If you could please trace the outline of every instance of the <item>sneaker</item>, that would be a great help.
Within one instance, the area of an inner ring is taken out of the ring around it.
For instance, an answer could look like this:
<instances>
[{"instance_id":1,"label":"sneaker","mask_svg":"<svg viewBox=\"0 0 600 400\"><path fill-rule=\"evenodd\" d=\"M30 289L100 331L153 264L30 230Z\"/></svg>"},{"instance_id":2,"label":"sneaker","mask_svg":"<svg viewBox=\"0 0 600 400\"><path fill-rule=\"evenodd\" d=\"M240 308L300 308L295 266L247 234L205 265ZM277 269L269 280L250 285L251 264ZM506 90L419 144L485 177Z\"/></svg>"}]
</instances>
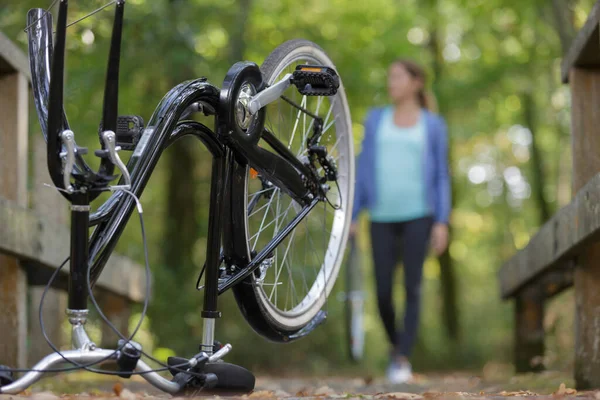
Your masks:
<instances>
[{"instance_id":1,"label":"sneaker","mask_svg":"<svg viewBox=\"0 0 600 400\"><path fill-rule=\"evenodd\" d=\"M402 360L404 361L392 361L389 366L387 372L387 379L390 383L395 384L400 384L408 382L412 379L412 370L411 365L408 361Z\"/></svg>"}]
</instances>

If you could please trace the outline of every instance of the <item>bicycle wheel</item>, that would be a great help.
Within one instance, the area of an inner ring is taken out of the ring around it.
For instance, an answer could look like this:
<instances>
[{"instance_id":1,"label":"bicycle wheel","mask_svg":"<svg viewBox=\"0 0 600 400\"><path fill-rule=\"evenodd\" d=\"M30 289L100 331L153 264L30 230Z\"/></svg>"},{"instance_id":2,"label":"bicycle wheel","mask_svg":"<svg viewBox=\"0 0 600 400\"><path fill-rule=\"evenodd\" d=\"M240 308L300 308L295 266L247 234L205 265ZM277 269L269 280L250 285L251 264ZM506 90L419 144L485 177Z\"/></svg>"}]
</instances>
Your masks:
<instances>
[{"instance_id":1,"label":"bicycle wheel","mask_svg":"<svg viewBox=\"0 0 600 400\"><path fill-rule=\"evenodd\" d=\"M265 325L284 334L297 331L308 324L321 309L336 280L345 249L351 217L351 208L353 200L354 160L350 115L342 80L335 96L303 96L293 87L287 90L283 97L268 105L266 110L265 127L302 160L307 160L307 138L312 132L314 120L304 109L320 117L324 120L320 145L326 146L328 153L336 162L338 173L337 182L328 182L330 189L327 194L327 201L320 202L274 251L249 280L250 285L239 284L233 289L246 320L260 333L265 334ZM248 206L246 215L249 254L260 251L280 230L300 212L301 206L285 193L259 175L256 171L248 169L246 185ZM273 84L302 64L334 66L331 60L319 46L307 40L293 40L284 43L275 49L265 60L260 68L266 84ZM270 151L269 146L262 138L258 145Z\"/></svg>"},{"instance_id":2,"label":"bicycle wheel","mask_svg":"<svg viewBox=\"0 0 600 400\"><path fill-rule=\"evenodd\" d=\"M347 339L347 346L350 358L354 361L358 361L362 359L364 348L364 339L365 335L364 328L364 296L363 277L361 269L361 256L355 238L351 238L346 270L345 316Z\"/></svg>"}]
</instances>

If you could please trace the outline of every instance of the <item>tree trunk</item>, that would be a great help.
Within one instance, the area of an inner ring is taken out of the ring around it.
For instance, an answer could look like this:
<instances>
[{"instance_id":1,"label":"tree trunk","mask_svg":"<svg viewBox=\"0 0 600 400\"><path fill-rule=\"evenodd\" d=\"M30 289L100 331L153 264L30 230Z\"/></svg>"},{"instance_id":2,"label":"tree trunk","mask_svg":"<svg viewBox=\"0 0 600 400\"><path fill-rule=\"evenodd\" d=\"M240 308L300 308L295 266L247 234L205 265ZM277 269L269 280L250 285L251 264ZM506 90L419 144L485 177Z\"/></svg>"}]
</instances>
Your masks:
<instances>
[{"instance_id":1,"label":"tree trunk","mask_svg":"<svg viewBox=\"0 0 600 400\"><path fill-rule=\"evenodd\" d=\"M245 37L247 23L251 6L251 0L238 0L238 12L235 19L235 23L232 30L230 45L231 52L230 53L230 60L232 64L243 59L246 46Z\"/></svg>"},{"instance_id":2,"label":"tree trunk","mask_svg":"<svg viewBox=\"0 0 600 400\"><path fill-rule=\"evenodd\" d=\"M197 193L199 187L194 177L195 161L199 145L188 138L175 142L163 153L166 160L164 167L167 171L164 184L166 200L166 210L164 234L164 241L162 245L162 267L156 274L154 289L156 299L152 305L152 329L157 338L157 345L173 348L176 352L189 351L189 341L195 339L191 326L183 321L186 314L193 311L194 303L187 292L195 289L191 280L195 269L202 267L194 265L192 257L195 242L200 234ZM173 33L162 45L165 59L169 64L166 69L170 71L168 78L169 87L173 87L185 80L194 78L193 64L193 56L184 61L181 57L174 57L175 53L185 48L185 43L176 29ZM174 25L186 2L178 0L169 0L169 11L167 17ZM175 338L190 338L188 340Z\"/></svg>"},{"instance_id":3,"label":"tree trunk","mask_svg":"<svg viewBox=\"0 0 600 400\"><path fill-rule=\"evenodd\" d=\"M549 204L544 193L545 179L545 175L543 171L542 160L540 153L537 137L537 125L535 105L535 101L532 93L536 91L533 89L525 92L522 96L523 104L523 115L525 124L531 132L531 154L530 163L532 176L530 181L533 197L536 203L538 214L538 221L540 227L551 217Z\"/></svg>"},{"instance_id":4,"label":"tree trunk","mask_svg":"<svg viewBox=\"0 0 600 400\"><path fill-rule=\"evenodd\" d=\"M438 259L440 267L440 279L442 298L442 319L448 335L452 340L458 340L460 335L459 312L457 301L457 284L455 271L453 261L449 253L448 247ZM429 48L432 55L434 79L433 90L438 98L438 109L441 115L444 115L446 108L446 103L440 87L441 80L442 82L444 61L439 47L440 39L440 34L436 24L432 24L431 38L429 44ZM433 21L440 21L437 10L437 0L430 1L430 6L434 16ZM456 193L455 183L451 181L451 188L452 202L455 203ZM452 149L452 137L449 133L448 138L448 143L449 149ZM448 163L452 166L452 154L449 150L448 159ZM452 237L452 228L450 224L449 228L450 238Z\"/></svg>"},{"instance_id":5,"label":"tree trunk","mask_svg":"<svg viewBox=\"0 0 600 400\"><path fill-rule=\"evenodd\" d=\"M562 52L565 55L575 34L575 30L573 20L573 13L569 6L569 0L552 0L552 8L555 27L560 39Z\"/></svg>"},{"instance_id":6,"label":"tree trunk","mask_svg":"<svg viewBox=\"0 0 600 400\"><path fill-rule=\"evenodd\" d=\"M155 323L154 328L160 344L167 343L177 351L184 351L184 344L189 350L189 343L185 340L177 340L173 341L173 337L187 337L196 339L191 326L181 322L184 315L193 310L195 302L183 294L176 298L173 293L184 288L190 287L190 277L194 275L194 271L200 272L200 265L194 265L192 256L195 244L201 231L199 207L208 207L208 204L199 204L197 195L200 183L194 176L198 151L198 142L184 139L173 144L165 154L167 160L166 205L168 212L165 224L165 240L163 248L163 264L167 271L162 271L164 278L156 286L162 300L154 303L163 303L164 305L157 304L155 309L162 320ZM242 60L246 45L244 38L246 23L250 9L251 0L239 0L230 43L231 52L228 57L231 63ZM188 59L180 65L175 65L171 68L174 72L171 76L170 86L174 86L184 80L194 77L193 62ZM165 47L166 54L182 46L176 34ZM169 0L172 6L170 15L176 20L180 3L183 7L185 2L178 0ZM182 311L175 313L168 313L174 307ZM174 56L174 60L180 59Z\"/></svg>"}]
</instances>

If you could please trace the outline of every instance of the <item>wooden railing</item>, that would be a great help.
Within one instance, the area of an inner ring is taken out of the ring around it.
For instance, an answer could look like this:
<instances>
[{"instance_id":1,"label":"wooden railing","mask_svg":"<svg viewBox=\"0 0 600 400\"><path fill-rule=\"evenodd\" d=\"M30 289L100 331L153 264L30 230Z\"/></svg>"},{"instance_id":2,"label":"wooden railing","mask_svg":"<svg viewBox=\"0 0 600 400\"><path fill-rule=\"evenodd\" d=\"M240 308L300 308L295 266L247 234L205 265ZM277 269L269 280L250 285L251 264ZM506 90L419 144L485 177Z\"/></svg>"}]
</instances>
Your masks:
<instances>
[{"instance_id":1,"label":"wooden railing","mask_svg":"<svg viewBox=\"0 0 600 400\"><path fill-rule=\"evenodd\" d=\"M515 299L515 364L519 371L542 369L540 364L544 351L544 334L543 321L545 301L566 288L574 287L575 301L575 380L578 388L600 388L600 269L600 25L600 1L594 6L584 26L578 34L562 63L562 81L570 84L571 98L572 185L573 197L571 203L559 210L531 239L528 245L506 262L499 273L502 297Z\"/></svg>"}]
</instances>

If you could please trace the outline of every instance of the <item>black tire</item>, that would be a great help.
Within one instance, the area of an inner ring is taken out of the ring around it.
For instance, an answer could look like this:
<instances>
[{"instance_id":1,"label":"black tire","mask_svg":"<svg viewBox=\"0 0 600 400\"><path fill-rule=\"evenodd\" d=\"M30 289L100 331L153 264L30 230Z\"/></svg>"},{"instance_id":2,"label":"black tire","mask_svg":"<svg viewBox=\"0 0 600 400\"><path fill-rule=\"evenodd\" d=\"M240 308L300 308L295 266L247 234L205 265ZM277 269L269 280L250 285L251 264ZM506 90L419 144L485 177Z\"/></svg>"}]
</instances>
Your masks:
<instances>
[{"instance_id":1,"label":"black tire","mask_svg":"<svg viewBox=\"0 0 600 400\"><path fill-rule=\"evenodd\" d=\"M213 390L219 391L222 395L224 392L241 393L248 393L255 389L255 377L250 371L240 366L224 362L207 363L203 371L204 373L212 373L216 375L218 379L218 383Z\"/></svg>"},{"instance_id":2,"label":"black tire","mask_svg":"<svg viewBox=\"0 0 600 400\"><path fill-rule=\"evenodd\" d=\"M335 128L327 135L337 141L331 148L331 155L338 154L338 169L344 173L344 178L338 179L338 198L344 198L340 202L343 206L339 214L335 214L330 230L331 237L323 242L325 252L322 259L311 264L317 272L314 280L305 279L306 294L297 295L298 306L288 309L282 306L283 301L278 301L276 293L274 302L267 293L269 287L281 285L278 274L271 286L252 275L244 282L234 287L233 292L243 315L255 331L269 339L280 342L287 341L313 321L325 302L336 280L342 260L349 231L351 207L353 196L354 166L354 158L350 116L342 80L336 95L325 100L313 97L306 101L320 102L316 108L304 106L314 113L322 103L330 103L328 115L332 116L329 124ZM261 71L266 84L272 84L293 66L307 61L312 64L335 67L322 48L307 40L298 39L286 42L275 49L265 60L261 67ZM303 264L288 260L289 281L293 281L296 272L302 268ZM295 88L289 88L284 96L296 96ZM248 255L254 250L249 242ZM247 213L247 227L252 224L248 221L251 215ZM291 147L294 137L292 133L289 145ZM285 260L285 255L280 267L280 274ZM269 122L269 110L267 110L267 125ZM279 247L285 248L284 242ZM268 207L264 215L270 211ZM332 239L334 231L336 239ZM322 280L317 284L317 278ZM317 268L313 265L320 263Z\"/></svg>"}]
</instances>

